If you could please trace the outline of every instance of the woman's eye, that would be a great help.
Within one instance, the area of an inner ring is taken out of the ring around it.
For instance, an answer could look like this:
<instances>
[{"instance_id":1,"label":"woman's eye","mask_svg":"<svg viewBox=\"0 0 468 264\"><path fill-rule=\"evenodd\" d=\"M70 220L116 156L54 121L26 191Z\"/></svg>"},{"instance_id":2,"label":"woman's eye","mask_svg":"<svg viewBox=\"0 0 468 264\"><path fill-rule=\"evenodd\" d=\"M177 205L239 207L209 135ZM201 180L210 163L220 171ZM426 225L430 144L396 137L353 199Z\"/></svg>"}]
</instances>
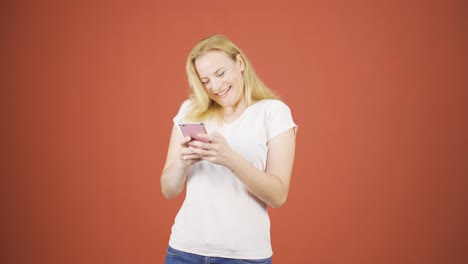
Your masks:
<instances>
[{"instance_id":1,"label":"woman's eye","mask_svg":"<svg viewBox=\"0 0 468 264\"><path fill-rule=\"evenodd\" d=\"M219 77L223 77L225 73L225 71L221 72L218 76Z\"/></svg>"}]
</instances>

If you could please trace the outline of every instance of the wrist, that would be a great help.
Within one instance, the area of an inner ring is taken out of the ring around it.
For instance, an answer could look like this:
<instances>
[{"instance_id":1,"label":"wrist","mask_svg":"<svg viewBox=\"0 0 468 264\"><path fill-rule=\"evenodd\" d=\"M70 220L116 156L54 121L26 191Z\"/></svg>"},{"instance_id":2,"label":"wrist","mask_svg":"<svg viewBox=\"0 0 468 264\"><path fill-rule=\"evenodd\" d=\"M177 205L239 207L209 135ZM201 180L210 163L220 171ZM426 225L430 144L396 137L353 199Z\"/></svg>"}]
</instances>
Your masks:
<instances>
[{"instance_id":1,"label":"wrist","mask_svg":"<svg viewBox=\"0 0 468 264\"><path fill-rule=\"evenodd\" d=\"M179 159L178 159L175 165L178 169L184 171L188 170L188 168L190 165L185 162L186 161L181 158Z\"/></svg>"},{"instance_id":2,"label":"wrist","mask_svg":"<svg viewBox=\"0 0 468 264\"><path fill-rule=\"evenodd\" d=\"M234 151L230 151L232 152L227 156L227 161L225 166L234 172L237 171L237 167L239 166L243 159L239 154Z\"/></svg>"}]
</instances>

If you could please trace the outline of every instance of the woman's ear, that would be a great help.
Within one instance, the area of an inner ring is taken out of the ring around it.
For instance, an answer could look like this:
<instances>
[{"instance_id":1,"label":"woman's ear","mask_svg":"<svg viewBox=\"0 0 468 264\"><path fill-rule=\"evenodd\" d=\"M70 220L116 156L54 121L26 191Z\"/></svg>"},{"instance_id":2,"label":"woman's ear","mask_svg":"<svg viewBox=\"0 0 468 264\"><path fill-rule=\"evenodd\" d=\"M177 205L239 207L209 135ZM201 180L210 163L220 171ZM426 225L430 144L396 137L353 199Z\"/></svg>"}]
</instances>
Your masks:
<instances>
[{"instance_id":1,"label":"woman's ear","mask_svg":"<svg viewBox=\"0 0 468 264\"><path fill-rule=\"evenodd\" d=\"M245 68L245 63L243 57L242 58L241 54L237 54L236 57L236 64L241 72L243 72Z\"/></svg>"}]
</instances>

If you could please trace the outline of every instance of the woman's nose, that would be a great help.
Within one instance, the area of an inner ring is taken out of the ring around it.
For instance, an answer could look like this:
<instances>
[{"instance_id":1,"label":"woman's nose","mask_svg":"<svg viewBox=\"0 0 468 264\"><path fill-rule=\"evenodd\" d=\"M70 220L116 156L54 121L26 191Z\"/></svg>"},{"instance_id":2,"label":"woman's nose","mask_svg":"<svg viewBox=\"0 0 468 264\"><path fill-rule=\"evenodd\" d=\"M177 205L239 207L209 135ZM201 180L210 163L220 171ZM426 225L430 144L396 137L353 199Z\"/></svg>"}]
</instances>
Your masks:
<instances>
[{"instance_id":1,"label":"woman's nose","mask_svg":"<svg viewBox=\"0 0 468 264\"><path fill-rule=\"evenodd\" d=\"M212 82L212 91L216 93L217 92L219 92L222 87L221 86L221 81L216 79L213 79Z\"/></svg>"}]
</instances>

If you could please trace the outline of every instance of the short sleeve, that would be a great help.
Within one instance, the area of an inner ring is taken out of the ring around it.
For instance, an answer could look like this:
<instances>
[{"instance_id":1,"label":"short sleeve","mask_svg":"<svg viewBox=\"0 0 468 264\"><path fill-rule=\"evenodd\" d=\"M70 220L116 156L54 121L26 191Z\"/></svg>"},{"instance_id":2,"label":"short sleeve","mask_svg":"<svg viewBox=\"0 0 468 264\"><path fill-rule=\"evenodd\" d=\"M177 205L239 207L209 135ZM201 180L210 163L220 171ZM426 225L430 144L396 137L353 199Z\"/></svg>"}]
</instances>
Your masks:
<instances>
[{"instance_id":1,"label":"short sleeve","mask_svg":"<svg viewBox=\"0 0 468 264\"><path fill-rule=\"evenodd\" d=\"M185 116L189 106L190 102L189 100L185 100L181 105L177 114L173 119L174 124L178 125L177 124L184 121L184 116Z\"/></svg>"},{"instance_id":2,"label":"short sleeve","mask_svg":"<svg viewBox=\"0 0 468 264\"><path fill-rule=\"evenodd\" d=\"M296 134L298 127L293 120L292 115L290 109L284 102L277 100L272 100L268 107L267 136L267 141L274 137L290 129L290 128L294 128Z\"/></svg>"}]
</instances>

